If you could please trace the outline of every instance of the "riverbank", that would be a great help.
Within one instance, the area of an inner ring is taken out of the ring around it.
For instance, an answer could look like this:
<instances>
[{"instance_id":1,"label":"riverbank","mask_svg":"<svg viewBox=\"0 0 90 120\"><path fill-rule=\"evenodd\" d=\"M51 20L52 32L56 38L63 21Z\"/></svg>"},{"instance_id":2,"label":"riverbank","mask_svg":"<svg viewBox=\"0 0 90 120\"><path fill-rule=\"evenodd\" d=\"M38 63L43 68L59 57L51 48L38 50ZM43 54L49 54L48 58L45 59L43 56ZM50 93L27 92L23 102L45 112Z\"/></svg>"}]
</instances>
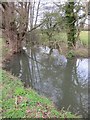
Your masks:
<instances>
[{"instance_id":1,"label":"riverbank","mask_svg":"<svg viewBox=\"0 0 90 120\"><path fill-rule=\"evenodd\" d=\"M20 79L17 78L13 76L8 72L1 69L1 66L0 67L0 89L2 94L0 100L0 116L2 116L4 118L77 118L77 116L68 111L61 110L59 111L55 108L54 104L48 99L43 96L38 95L38 93L30 88L24 88L23 84ZM2 49L4 50L3 53L0 57L0 64L1 64L2 58L3 55L3 60L5 57L7 52L7 48L2 42L2 40L0 40L0 53L2 53Z\"/></svg>"},{"instance_id":2,"label":"riverbank","mask_svg":"<svg viewBox=\"0 0 90 120\"><path fill-rule=\"evenodd\" d=\"M55 34L50 42L49 42L47 37L46 34L41 35L40 43L44 44L42 45L45 46L50 46L55 49L58 44L58 47L60 54L64 55L69 58L74 57L79 58L83 57L81 58L86 58L90 57L89 52L88 54L89 49L88 42L89 44L89 40L88 36L90 32L90 31L81 31L80 35L79 40L76 41L76 47L71 50L72 51L68 50L67 41L67 37L66 33L62 32L58 33L55 33Z\"/></svg>"},{"instance_id":3,"label":"riverbank","mask_svg":"<svg viewBox=\"0 0 90 120\"><path fill-rule=\"evenodd\" d=\"M54 36L52 42L51 40L51 45L53 49L58 49L60 53L61 54L68 58L76 57L77 58L86 58L90 57L90 55L88 51L89 51L89 47L88 45L89 41L88 36L90 32L90 31L82 31L80 34L80 39L81 40L77 41L76 48L74 48L70 51L71 50L68 50L67 42L67 38L65 33L61 33L57 34ZM2 56L2 61L6 60L6 59L8 60L9 58L9 61L12 55L12 52L8 49L8 45L5 44L4 37L2 41L2 38L0 38L0 49L1 49L0 53L2 53L1 56L2 54L1 58ZM43 46L42 45L45 47L46 46L50 47L49 43L46 36L44 35L43 34L43 38L41 34L41 36L39 42L39 46ZM58 48L56 48L56 47L58 43Z\"/></svg>"},{"instance_id":4,"label":"riverbank","mask_svg":"<svg viewBox=\"0 0 90 120\"><path fill-rule=\"evenodd\" d=\"M9 73L0 69L0 91L2 88L2 97L0 101L0 104L2 104L2 109L0 109L0 113L2 113L3 118L77 118L77 116L76 116L71 113L67 111L62 110L60 111L57 110L52 102L48 99L43 96L38 95L35 91L30 88L24 88L22 82L17 78L13 76Z\"/></svg>"},{"instance_id":5,"label":"riverbank","mask_svg":"<svg viewBox=\"0 0 90 120\"><path fill-rule=\"evenodd\" d=\"M24 88L22 82L17 78L13 76L9 73L0 69L0 76L2 81L0 81L1 82L0 86L2 90L2 99L0 103L2 104L2 108L4 109L0 109L2 114L4 118L36 118L77 118L77 116L72 114L68 111L61 110L59 111L55 108L54 104L48 99L42 96L39 96L35 91L30 88L28 89ZM1 40L1 46L0 51L1 49L2 56L0 56L1 58L3 55L3 59L7 58L7 55L8 49ZM3 48L3 53L2 51Z\"/></svg>"}]
</instances>

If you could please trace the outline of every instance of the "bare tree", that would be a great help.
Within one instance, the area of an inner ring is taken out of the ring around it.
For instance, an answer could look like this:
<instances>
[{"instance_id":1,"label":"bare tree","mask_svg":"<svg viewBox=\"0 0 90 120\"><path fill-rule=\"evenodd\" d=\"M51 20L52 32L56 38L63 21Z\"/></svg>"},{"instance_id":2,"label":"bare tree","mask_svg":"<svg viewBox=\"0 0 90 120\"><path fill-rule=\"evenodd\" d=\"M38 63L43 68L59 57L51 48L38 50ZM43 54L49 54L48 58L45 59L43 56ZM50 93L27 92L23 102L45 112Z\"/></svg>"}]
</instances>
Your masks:
<instances>
[{"instance_id":1,"label":"bare tree","mask_svg":"<svg viewBox=\"0 0 90 120\"><path fill-rule=\"evenodd\" d=\"M5 36L6 34L8 45L9 43L9 48L11 49L12 53L15 52L20 52L22 48L22 41L24 40L26 32L28 29L28 23L29 11L30 3L24 2L3 2L1 3L2 7L2 27L4 30Z\"/></svg>"},{"instance_id":2,"label":"bare tree","mask_svg":"<svg viewBox=\"0 0 90 120\"><path fill-rule=\"evenodd\" d=\"M39 1L37 8L37 13L35 10L35 0L34 1L24 2L0 2L1 7L0 8L1 12L2 10L2 25L0 25L0 27L4 30L4 34L6 37L6 42L7 42L9 47L12 52L12 53L16 53L21 51L22 49L22 41L26 41L26 37L27 33L30 33L39 27L42 24L38 25L37 24L39 11L40 5L40 0ZM36 13L35 26L34 23L34 15L35 11ZM34 36L36 35L31 35Z\"/></svg>"}]
</instances>

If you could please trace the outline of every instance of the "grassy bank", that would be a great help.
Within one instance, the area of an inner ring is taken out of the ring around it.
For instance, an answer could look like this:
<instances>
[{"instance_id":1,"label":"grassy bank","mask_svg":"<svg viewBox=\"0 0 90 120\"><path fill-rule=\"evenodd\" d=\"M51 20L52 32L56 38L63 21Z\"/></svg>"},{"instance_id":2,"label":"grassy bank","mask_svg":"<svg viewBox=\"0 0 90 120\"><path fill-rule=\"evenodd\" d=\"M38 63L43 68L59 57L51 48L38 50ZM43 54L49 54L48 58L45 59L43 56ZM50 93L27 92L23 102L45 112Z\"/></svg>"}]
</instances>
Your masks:
<instances>
[{"instance_id":1,"label":"grassy bank","mask_svg":"<svg viewBox=\"0 0 90 120\"><path fill-rule=\"evenodd\" d=\"M76 118L78 117L74 115L68 111L63 111L65 110L58 111L55 107L53 103L48 99L43 96L38 95L35 91L30 88L28 89L24 88L22 82L17 78L13 76L9 73L0 69L0 88L2 95L0 95L1 99L0 97L0 113L3 118ZM0 51L2 54L2 48L3 50L3 57L6 56L7 52L8 51L6 46L5 45L5 44L2 44L2 39L0 39ZM1 46L3 45L3 47ZM0 62L1 64L1 60Z\"/></svg>"},{"instance_id":2,"label":"grassy bank","mask_svg":"<svg viewBox=\"0 0 90 120\"><path fill-rule=\"evenodd\" d=\"M19 80L15 77L14 77L9 73L0 69L0 89L2 89L2 99L0 100L0 104L2 104L2 109L0 107L0 112L2 111L2 114L3 118L77 118L77 117L69 112L65 112L64 110L58 111L57 110L53 104L50 100L42 96L40 96L33 90L29 88L29 89L23 87L23 86L20 80Z\"/></svg>"}]
</instances>

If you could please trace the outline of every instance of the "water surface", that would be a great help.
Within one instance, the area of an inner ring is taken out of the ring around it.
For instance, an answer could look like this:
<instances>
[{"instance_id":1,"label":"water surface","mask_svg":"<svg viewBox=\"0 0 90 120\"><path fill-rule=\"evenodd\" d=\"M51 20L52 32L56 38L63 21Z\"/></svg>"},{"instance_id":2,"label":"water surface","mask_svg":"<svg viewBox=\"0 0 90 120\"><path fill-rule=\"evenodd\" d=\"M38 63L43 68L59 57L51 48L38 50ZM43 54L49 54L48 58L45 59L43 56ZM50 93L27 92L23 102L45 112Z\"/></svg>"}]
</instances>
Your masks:
<instances>
[{"instance_id":1,"label":"water surface","mask_svg":"<svg viewBox=\"0 0 90 120\"><path fill-rule=\"evenodd\" d=\"M63 106L65 110L67 110L69 106L69 111L73 112L71 113L76 113L83 116L83 117L87 117L88 113L88 80L90 75L88 73L88 62L90 59L77 59L75 58L71 60L72 59L66 59L65 56L59 54L58 50L54 49L51 55L49 55L49 53L50 49L47 47L45 48L41 46L41 47L27 51L24 51L23 49L22 53L14 55L11 61L6 63L6 69L10 71L11 71L12 74L21 78L26 88L31 86L33 88L40 94L50 98L54 103L59 110L61 110Z\"/></svg>"}]
</instances>

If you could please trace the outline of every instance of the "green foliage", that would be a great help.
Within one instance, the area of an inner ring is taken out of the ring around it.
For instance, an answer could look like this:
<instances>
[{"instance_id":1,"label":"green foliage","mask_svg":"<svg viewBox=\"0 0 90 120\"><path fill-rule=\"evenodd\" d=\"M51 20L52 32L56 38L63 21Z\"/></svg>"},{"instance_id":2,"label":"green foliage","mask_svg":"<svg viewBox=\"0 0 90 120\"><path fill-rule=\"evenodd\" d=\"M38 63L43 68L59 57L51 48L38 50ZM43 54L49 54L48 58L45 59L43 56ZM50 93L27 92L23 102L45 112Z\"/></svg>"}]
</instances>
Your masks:
<instances>
[{"instance_id":1,"label":"green foliage","mask_svg":"<svg viewBox=\"0 0 90 120\"><path fill-rule=\"evenodd\" d=\"M67 35L65 31L63 32L59 32L61 33L55 32L55 35L54 35L52 40L62 41L66 43L67 43ZM88 45L88 40L89 40L88 36L90 32L88 31L81 31L80 34L80 40L83 44ZM47 38L46 34L42 34L44 35L41 35L41 39L42 41L40 42L48 42L48 38Z\"/></svg>"},{"instance_id":2,"label":"green foliage","mask_svg":"<svg viewBox=\"0 0 90 120\"><path fill-rule=\"evenodd\" d=\"M25 109L19 109L21 110L17 109L19 110L15 109L10 109L8 110L7 110L4 116L4 118L24 118L25 114L24 110L25 112Z\"/></svg>"},{"instance_id":3,"label":"green foliage","mask_svg":"<svg viewBox=\"0 0 90 120\"><path fill-rule=\"evenodd\" d=\"M57 37L61 39L60 35L59 37L59 32L62 31L66 32L67 34L67 38L68 48L74 48L72 47L77 45L76 44L78 37L79 37L77 33L78 33L78 32L81 28L82 26L83 28L83 24L85 21L86 14L85 12L85 8L81 2L79 4L78 2L73 0L70 0L64 4L56 5L60 8L56 10L58 11L50 12L48 12L44 14L43 22L44 21L45 21L41 28L42 34L43 32L43 36L42 39L43 37L43 41L45 36L47 40L57 40L56 37L56 33L57 31L58 35ZM83 13L82 14L82 15L79 14L81 13L79 13L82 8ZM46 37L45 35L46 33Z\"/></svg>"},{"instance_id":4,"label":"green foliage","mask_svg":"<svg viewBox=\"0 0 90 120\"><path fill-rule=\"evenodd\" d=\"M52 102L48 99L44 97L37 94L34 90L30 89L25 89L22 85L22 84L19 80L8 73L0 69L0 76L2 76L2 84L0 80L0 86L2 86L2 98L0 104L2 103L2 114L3 118L19 118L17 119L22 118L35 118L37 116L40 118L42 118L46 115L47 118L69 118L69 116L72 118L76 118L78 117L74 115L64 111L65 112L61 112L57 111Z\"/></svg>"},{"instance_id":5,"label":"green foliage","mask_svg":"<svg viewBox=\"0 0 90 120\"><path fill-rule=\"evenodd\" d=\"M25 88L20 87L16 87L15 92L14 94L18 96L21 95L25 95L26 93L24 89Z\"/></svg>"},{"instance_id":6,"label":"green foliage","mask_svg":"<svg viewBox=\"0 0 90 120\"><path fill-rule=\"evenodd\" d=\"M67 35L67 39L68 47L71 48L74 46L76 46L77 36L78 38L77 34L78 30L82 29L82 28L84 24L86 15L85 11L85 7L83 6L82 2L78 2L73 0L70 0L67 2L63 5L62 4L62 9L60 5L60 8L62 11L64 15L63 14L64 20L65 28ZM81 16L80 12L81 8L83 12Z\"/></svg>"},{"instance_id":7,"label":"green foliage","mask_svg":"<svg viewBox=\"0 0 90 120\"><path fill-rule=\"evenodd\" d=\"M42 24L41 29L42 34L46 34L48 38L49 41L53 39L54 36L56 31L59 32L61 31L61 27L63 27L63 23L62 25L63 21L62 23L62 18L57 11L53 11L55 12L48 12L44 13L44 15L43 19L44 23Z\"/></svg>"},{"instance_id":8,"label":"green foliage","mask_svg":"<svg viewBox=\"0 0 90 120\"><path fill-rule=\"evenodd\" d=\"M75 52L72 50L70 50L67 54L67 58L69 58L69 59L73 57L75 57Z\"/></svg>"}]
</instances>

